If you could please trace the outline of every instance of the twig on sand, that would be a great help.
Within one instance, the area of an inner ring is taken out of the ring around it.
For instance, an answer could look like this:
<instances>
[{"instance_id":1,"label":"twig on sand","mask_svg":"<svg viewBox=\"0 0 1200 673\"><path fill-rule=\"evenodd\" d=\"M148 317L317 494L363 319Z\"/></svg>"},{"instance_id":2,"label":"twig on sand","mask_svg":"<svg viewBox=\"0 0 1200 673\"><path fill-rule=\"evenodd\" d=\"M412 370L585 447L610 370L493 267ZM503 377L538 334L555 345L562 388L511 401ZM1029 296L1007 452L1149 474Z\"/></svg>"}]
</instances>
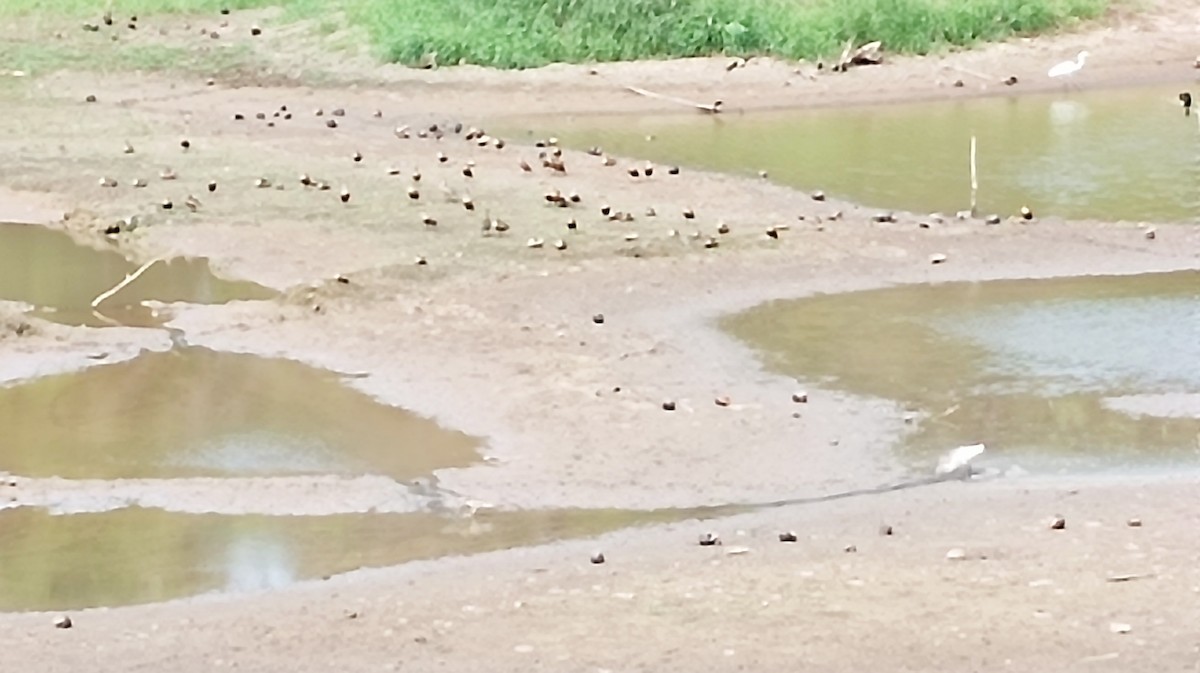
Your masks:
<instances>
[{"instance_id":1,"label":"twig on sand","mask_svg":"<svg viewBox=\"0 0 1200 673\"><path fill-rule=\"evenodd\" d=\"M720 113L723 101L718 100L710 104L705 104L699 103L685 99L658 93L630 85L626 85L625 89L634 93L644 96L672 102L693 108L706 113L715 114Z\"/></svg>"},{"instance_id":2,"label":"twig on sand","mask_svg":"<svg viewBox=\"0 0 1200 673\"><path fill-rule=\"evenodd\" d=\"M93 309L97 307L104 301L112 297L135 280L157 262L162 261L161 258L156 258L147 262L132 273L127 275L124 279L112 288L102 293L92 300L90 305Z\"/></svg>"},{"instance_id":3,"label":"twig on sand","mask_svg":"<svg viewBox=\"0 0 1200 673\"><path fill-rule=\"evenodd\" d=\"M1120 583L1143 579L1149 579L1155 576L1153 573L1144 573L1142 574L1129 574L1111 575L1106 578L1106 581L1110 583Z\"/></svg>"}]
</instances>

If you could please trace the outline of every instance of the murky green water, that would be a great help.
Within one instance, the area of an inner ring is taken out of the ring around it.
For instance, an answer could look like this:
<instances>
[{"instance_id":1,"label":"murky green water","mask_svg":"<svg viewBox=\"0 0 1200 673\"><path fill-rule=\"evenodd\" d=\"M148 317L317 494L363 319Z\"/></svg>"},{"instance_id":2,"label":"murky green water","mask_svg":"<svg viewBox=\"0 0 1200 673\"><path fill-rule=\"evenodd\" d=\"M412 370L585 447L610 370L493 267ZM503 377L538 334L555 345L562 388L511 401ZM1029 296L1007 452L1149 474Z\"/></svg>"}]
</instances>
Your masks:
<instances>
[{"instance_id":1,"label":"murky green water","mask_svg":"<svg viewBox=\"0 0 1200 673\"><path fill-rule=\"evenodd\" d=\"M911 286L771 303L727 319L724 326L762 351L769 365L791 375L855 392L899 401L909 409L928 416L902 445L905 455L926 468L933 456L959 444L985 442L990 455L1029 469L1085 469L1200 460L1200 418L1125 414L1105 404L1105 399L1131 395L1192 395L1200 393L1200 271L1167 274Z\"/></svg>"},{"instance_id":2,"label":"murky green water","mask_svg":"<svg viewBox=\"0 0 1200 673\"><path fill-rule=\"evenodd\" d=\"M19 301L38 307L37 315L58 322L75 325L105 326L116 323L133 326L146 326L160 323L141 302L147 300L217 304L235 300L266 299L276 295L272 290L250 282L221 280L213 275L205 259L174 259L158 263L112 298L100 305L97 316L89 304L95 297L120 282L139 267L116 251L79 245L66 234L39 226L0 223L0 299Z\"/></svg>"},{"instance_id":3,"label":"murky green water","mask_svg":"<svg viewBox=\"0 0 1200 673\"><path fill-rule=\"evenodd\" d=\"M979 205L982 212L1013 214L1026 204L1037 213L1110 220L1200 222L1200 116L1184 117L1177 95L1182 90L1200 91L1195 82L1176 86L1081 92L913 104L746 114L625 116L533 120L524 125L578 148L599 145L612 153L752 175L763 169L776 181L878 207L952 213L969 207L969 138L978 137Z\"/></svg>"},{"instance_id":4,"label":"murky green water","mask_svg":"<svg viewBox=\"0 0 1200 673\"><path fill-rule=\"evenodd\" d=\"M438 468L467 465L477 459L475 439L394 407L381 404L342 383L336 375L291 361L185 347L164 353L147 353L126 362L41 378L0 390L0 469L25 476L102 479L148 477L239 476L306 474L380 474L398 478L426 475Z\"/></svg>"},{"instance_id":5,"label":"murky green water","mask_svg":"<svg viewBox=\"0 0 1200 673\"><path fill-rule=\"evenodd\" d=\"M295 517L193 515L134 508L95 514L52 516L38 509L0 510L0 611L55 610L154 602L209 592L238 592L279 588L300 580L318 578L363 567L381 567L418 559L504 549L572 537L594 535L632 525L682 519L697 512L665 511L574 510L515 512L481 512L473 518L453 518L427 514L377 514Z\"/></svg>"},{"instance_id":6,"label":"murky green water","mask_svg":"<svg viewBox=\"0 0 1200 673\"><path fill-rule=\"evenodd\" d=\"M476 439L376 401L344 385L337 375L292 362L186 347L163 353L146 353L131 361L36 380L0 390L0 469L27 477L57 476L81 480L151 477L383 474L398 479L430 474L436 469L469 464L477 460ZM468 518L436 509L416 512L289 516L193 514L138 508L55 516L38 508L4 508L0 503L0 610L53 610L152 602L204 593L263 590L364 567L386 566L414 560L516 547L600 533L637 524L703 516L710 510L640 512L611 510L481 511Z\"/></svg>"}]
</instances>

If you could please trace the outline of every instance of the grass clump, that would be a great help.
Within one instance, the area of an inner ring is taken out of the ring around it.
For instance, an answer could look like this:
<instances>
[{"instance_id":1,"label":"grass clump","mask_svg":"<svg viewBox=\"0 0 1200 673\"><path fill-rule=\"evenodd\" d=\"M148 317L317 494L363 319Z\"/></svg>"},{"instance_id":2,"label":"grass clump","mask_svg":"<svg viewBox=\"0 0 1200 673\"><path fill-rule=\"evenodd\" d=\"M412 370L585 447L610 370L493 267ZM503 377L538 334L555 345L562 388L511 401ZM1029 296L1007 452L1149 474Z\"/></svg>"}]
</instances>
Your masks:
<instances>
[{"instance_id":1,"label":"grass clump","mask_svg":"<svg viewBox=\"0 0 1200 673\"><path fill-rule=\"evenodd\" d=\"M720 54L769 55L795 59L824 57L837 52L846 41L882 40L889 52L924 53L950 45L964 45L1050 29L1077 20L1099 16L1110 0L542 0L460 0L433 2L426 0L344 0L343 9L352 23L361 24L389 60L415 64L428 54L436 52L439 64L469 63L506 68L533 67L553 63L671 58Z\"/></svg>"}]
</instances>

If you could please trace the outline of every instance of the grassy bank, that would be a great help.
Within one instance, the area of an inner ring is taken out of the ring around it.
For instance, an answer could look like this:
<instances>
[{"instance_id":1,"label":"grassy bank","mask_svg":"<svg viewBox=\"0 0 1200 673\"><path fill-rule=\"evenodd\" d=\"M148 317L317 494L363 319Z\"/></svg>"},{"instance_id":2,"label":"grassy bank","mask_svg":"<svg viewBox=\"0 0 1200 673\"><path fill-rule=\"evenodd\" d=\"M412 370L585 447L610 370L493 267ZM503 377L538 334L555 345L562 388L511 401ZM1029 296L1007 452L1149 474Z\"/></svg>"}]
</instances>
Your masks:
<instances>
[{"instance_id":1,"label":"grassy bank","mask_svg":"<svg viewBox=\"0 0 1200 673\"><path fill-rule=\"evenodd\" d=\"M951 45L961 45L1048 30L1102 14L1111 0L114 0L103 5L92 0L6 0L0 3L0 16L46 18L87 17L96 21L104 6L110 6L116 16L179 13L214 15L222 8L234 10L279 5L286 9L281 20L314 19L318 25L337 24L359 29L384 59L411 64L435 53L439 64L471 63L506 68L532 67L554 62L612 61L713 55L773 55L792 59L836 56L846 41L881 40L890 52L924 53Z\"/></svg>"},{"instance_id":2,"label":"grassy bank","mask_svg":"<svg viewBox=\"0 0 1200 673\"><path fill-rule=\"evenodd\" d=\"M552 62L606 61L719 54L772 55L790 58L819 58L836 54L847 40L881 40L890 52L923 53L948 45L963 45L1054 28L1075 20L1096 17L1108 6L1108 0L546 0L458 0L449 3L424 0L357 0L346 4L347 17L368 30L373 41L392 60L410 64L435 51L441 64L464 62L510 68L537 66Z\"/></svg>"}]
</instances>

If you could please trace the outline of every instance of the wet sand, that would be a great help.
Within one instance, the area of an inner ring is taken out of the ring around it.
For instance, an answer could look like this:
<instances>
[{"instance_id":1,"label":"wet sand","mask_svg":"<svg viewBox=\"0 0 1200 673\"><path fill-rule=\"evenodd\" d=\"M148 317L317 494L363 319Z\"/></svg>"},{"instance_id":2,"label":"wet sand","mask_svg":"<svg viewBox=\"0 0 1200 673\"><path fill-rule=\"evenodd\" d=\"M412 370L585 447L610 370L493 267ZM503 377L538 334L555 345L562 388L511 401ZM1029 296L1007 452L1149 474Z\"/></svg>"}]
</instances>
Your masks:
<instances>
[{"instance_id":1,"label":"wet sand","mask_svg":"<svg viewBox=\"0 0 1200 673\"><path fill-rule=\"evenodd\" d=\"M1089 32L893 64L785 84L794 66L761 62L725 74L723 59L550 69L512 74L453 69L422 74L382 68L383 84L355 88L237 87L156 77L43 75L40 88L4 94L1 214L92 235L118 218L138 213L145 224L121 239L121 249L138 262L170 252L210 257L215 272L283 290L279 301L170 307L190 343L216 349L282 356L361 376L352 386L485 441L488 463L436 473L439 488L503 508L688 506L780 500L868 487L907 476L887 450L904 429L905 410L886 400L860 398L767 372L749 349L714 328L717 317L771 299L925 282L1161 271L1200 268L1200 230L1160 224L1153 240L1135 223L1040 221L1030 224L945 220L921 230L922 214L896 213L896 223L873 223L869 210L758 181L691 171L637 180L582 153L564 152L568 175L516 167L538 151L520 143L485 150L458 138L397 140L393 128L456 120L475 125L527 109L563 113L666 109L663 103L619 91L621 80L699 100L721 97L732 110L777 105L832 105L986 93L974 84L955 89L946 72L987 70L1029 82L1061 53L1103 44L1090 85L1188 75L1200 33L1193 9L1166 9ZM6 661L37 661L45 671L238 668L244 670L772 670L1091 669L1152 670L1193 665L1197 543L1189 504L1197 476L1116 481L1007 479L958 483L762 512L719 521L630 530L591 540L367 571L266 593L73 613L75 629L55 630L49 614L0 615ZM163 331L63 327L28 318L6 305L0 336L0 379L9 382L169 347ZM245 483L127 484L145 502L226 503L229 511L352 511L358 501L395 497L385 485L352 493L331 482L311 500L297 481L251 491ZM123 484L27 480L18 475L0 499L43 505L122 495ZM268 128L252 114L286 104L297 111L295 123ZM579 191L582 205L564 210L543 204L546 190ZM160 198L200 198L197 213L161 211ZM513 225L508 235L480 235L485 211ZM637 215L633 223L608 222L597 212L602 202ZM330 182L331 192L306 191L295 180L303 172ZM404 197L414 166L422 170L420 206ZM473 213L442 197L439 183L479 204ZM701 245L720 220L732 227L713 249ZM725 544L701 549L696 536L712 528ZM339 105L348 111L336 130L324 124ZM441 220L432 232L419 223L422 210ZM286 186L283 190L253 188L258 176ZM164 165L179 172L177 181L156 180ZM797 531L797 544L779 543L777 532ZM587 563L595 548L604 549L608 564ZM100 189L97 178L112 175L122 186ZM139 175L151 182L144 190L124 186ZM1054 515L1068 519L1066 530L1049 530ZM354 192L349 204L337 202L342 184ZM460 175L466 160L475 160L474 179ZM1137 574L1131 581L1108 582L1108 574ZM126 136L139 152L122 157ZM787 224L776 241L764 229Z\"/></svg>"}]
</instances>

